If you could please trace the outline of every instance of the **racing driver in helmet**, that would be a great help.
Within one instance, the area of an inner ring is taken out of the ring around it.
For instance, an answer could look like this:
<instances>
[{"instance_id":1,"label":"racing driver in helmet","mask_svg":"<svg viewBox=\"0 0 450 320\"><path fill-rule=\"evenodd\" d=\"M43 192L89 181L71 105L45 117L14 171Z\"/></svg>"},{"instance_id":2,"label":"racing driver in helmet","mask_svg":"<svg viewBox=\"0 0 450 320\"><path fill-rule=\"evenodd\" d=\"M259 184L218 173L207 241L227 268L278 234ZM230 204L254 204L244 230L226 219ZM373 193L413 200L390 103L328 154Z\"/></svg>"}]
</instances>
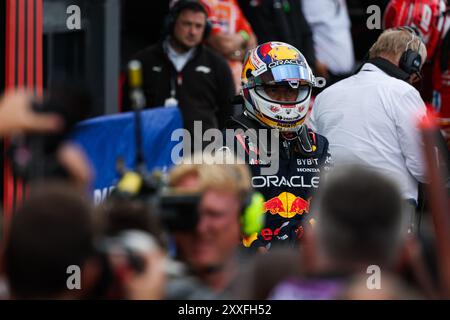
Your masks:
<instances>
[{"instance_id":1,"label":"racing driver in helmet","mask_svg":"<svg viewBox=\"0 0 450 320\"><path fill-rule=\"evenodd\" d=\"M309 214L314 194L319 187L320 173L330 164L331 158L328 151L328 142L326 138L310 130L305 123L309 110L312 88L319 85L304 57L299 50L288 44L280 42L269 42L260 45L246 53L241 80L242 84L243 112L229 121L226 128L233 129L233 143L226 142L227 149L233 148L233 152L246 161L251 167L253 188L264 196L265 226L259 233L252 234L243 241L245 246L254 248L258 251L265 251L277 244L295 245L313 220Z\"/></svg>"}]
</instances>

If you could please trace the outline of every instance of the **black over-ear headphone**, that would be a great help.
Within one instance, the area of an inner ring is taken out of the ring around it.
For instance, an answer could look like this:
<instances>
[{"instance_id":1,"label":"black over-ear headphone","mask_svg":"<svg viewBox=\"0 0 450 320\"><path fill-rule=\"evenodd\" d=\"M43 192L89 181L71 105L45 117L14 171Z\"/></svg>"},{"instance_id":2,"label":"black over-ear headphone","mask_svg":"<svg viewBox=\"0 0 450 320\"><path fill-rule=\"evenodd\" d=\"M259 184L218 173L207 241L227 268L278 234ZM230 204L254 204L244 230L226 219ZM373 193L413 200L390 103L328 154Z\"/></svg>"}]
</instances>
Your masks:
<instances>
[{"instance_id":1,"label":"black over-ear headphone","mask_svg":"<svg viewBox=\"0 0 450 320\"><path fill-rule=\"evenodd\" d=\"M165 20L164 26L164 36L172 35L174 31L175 24L181 12L189 9L205 13L206 17L206 21L203 39L206 39L209 35L211 31L212 27L211 23L208 18L208 13L204 5L198 0L179 0L171 9Z\"/></svg>"},{"instance_id":2,"label":"black over-ear headphone","mask_svg":"<svg viewBox=\"0 0 450 320\"><path fill-rule=\"evenodd\" d=\"M409 75L415 74L419 74L421 68L422 62L422 58L419 52L420 48L420 44L417 50L410 49L410 44L412 44L417 38L422 44L422 40L419 33L415 28L407 26L397 27L398 30L405 30L411 34L411 40L407 43L405 51L402 55L399 62L399 67Z\"/></svg>"}]
</instances>

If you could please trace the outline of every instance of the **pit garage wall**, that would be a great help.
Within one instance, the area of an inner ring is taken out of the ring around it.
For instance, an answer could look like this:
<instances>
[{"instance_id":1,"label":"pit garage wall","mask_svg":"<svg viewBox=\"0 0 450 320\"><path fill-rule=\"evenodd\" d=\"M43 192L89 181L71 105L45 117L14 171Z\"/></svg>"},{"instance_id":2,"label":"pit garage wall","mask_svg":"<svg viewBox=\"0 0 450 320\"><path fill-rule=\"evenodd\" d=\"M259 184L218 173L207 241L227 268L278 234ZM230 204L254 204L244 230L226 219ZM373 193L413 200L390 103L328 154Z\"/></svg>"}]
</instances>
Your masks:
<instances>
[{"instance_id":1,"label":"pit garage wall","mask_svg":"<svg viewBox=\"0 0 450 320\"><path fill-rule=\"evenodd\" d=\"M42 26L42 16L43 4L42 0L7 0L2 6L4 9L3 14L5 18L0 20L4 25L4 34L3 38L4 48L3 53L4 68L3 72L4 86L6 90L14 88L27 88L32 91L38 96L42 96L43 88L43 70L42 57L43 59L42 37L43 31ZM7 156L6 151L9 145L9 141L4 140L3 169L3 202L4 214L6 218L10 215L16 204L23 197L24 189L22 181L13 176L11 168L11 163Z\"/></svg>"},{"instance_id":2,"label":"pit garage wall","mask_svg":"<svg viewBox=\"0 0 450 320\"><path fill-rule=\"evenodd\" d=\"M90 116L97 116L118 113L118 93L120 66L120 56L121 0L44 0L43 32L44 40L44 88L51 88L53 82L75 79L86 84L93 98L93 109ZM77 30L68 30L67 25L67 20L70 16L66 10L73 5L79 6L81 15L81 28Z\"/></svg>"}]
</instances>

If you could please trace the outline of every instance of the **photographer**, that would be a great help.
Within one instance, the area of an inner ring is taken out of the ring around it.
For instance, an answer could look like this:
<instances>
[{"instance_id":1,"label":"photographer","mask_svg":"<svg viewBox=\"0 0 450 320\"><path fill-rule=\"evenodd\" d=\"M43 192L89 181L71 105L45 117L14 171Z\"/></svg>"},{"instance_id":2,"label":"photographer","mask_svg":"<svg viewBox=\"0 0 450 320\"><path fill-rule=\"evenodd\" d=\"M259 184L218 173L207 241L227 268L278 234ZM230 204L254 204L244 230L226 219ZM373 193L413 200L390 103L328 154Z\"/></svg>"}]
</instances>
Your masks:
<instances>
[{"instance_id":1,"label":"photographer","mask_svg":"<svg viewBox=\"0 0 450 320\"><path fill-rule=\"evenodd\" d=\"M242 236L241 227L241 216L245 199L251 193L250 175L248 169L245 165L221 165L181 164L173 169L169 175L169 186L180 192L201 192L202 196L199 206L199 220L194 230L190 231L175 232L174 236L179 258L189 266L195 276L213 292L226 297L231 288L237 272L238 261L237 256L238 250Z\"/></svg>"},{"instance_id":2,"label":"photographer","mask_svg":"<svg viewBox=\"0 0 450 320\"><path fill-rule=\"evenodd\" d=\"M317 219L318 223L308 238L302 243L303 259L308 266L300 277L283 280L273 291L269 299L282 300L298 299L303 300L363 299L402 299L414 297L418 294L403 283L402 274L396 274L402 255L406 252L407 240L403 225L406 221L402 215L402 201L400 189L393 180L373 170L361 166L350 165L338 167L329 174L318 196ZM367 276L369 268L376 266L382 270L383 285L378 290L371 290Z\"/></svg>"},{"instance_id":3,"label":"photographer","mask_svg":"<svg viewBox=\"0 0 450 320\"><path fill-rule=\"evenodd\" d=\"M64 184L50 184L48 182L44 185L38 185L31 189L29 198L25 201L13 216L6 244L3 265L9 286L11 299L84 299L92 296L100 274L100 266L94 252L94 239L96 235L96 231L92 215L92 209L90 205L77 189ZM76 274L69 272L69 266L77 266L80 270L78 279L69 282L69 277ZM71 290L67 284L79 282L79 286Z\"/></svg>"},{"instance_id":4,"label":"photographer","mask_svg":"<svg viewBox=\"0 0 450 320\"><path fill-rule=\"evenodd\" d=\"M165 250L165 243L162 230L159 221L150 208L144 202L113 198L107 201L100 209L99 215L103 224L103 238L110 243L104 249L109 258L111 270L113 274L110 297L115 298L135 300L158 300L163 299L165 293L167 264L167 256Z\"/></svg>"}]
</instances>

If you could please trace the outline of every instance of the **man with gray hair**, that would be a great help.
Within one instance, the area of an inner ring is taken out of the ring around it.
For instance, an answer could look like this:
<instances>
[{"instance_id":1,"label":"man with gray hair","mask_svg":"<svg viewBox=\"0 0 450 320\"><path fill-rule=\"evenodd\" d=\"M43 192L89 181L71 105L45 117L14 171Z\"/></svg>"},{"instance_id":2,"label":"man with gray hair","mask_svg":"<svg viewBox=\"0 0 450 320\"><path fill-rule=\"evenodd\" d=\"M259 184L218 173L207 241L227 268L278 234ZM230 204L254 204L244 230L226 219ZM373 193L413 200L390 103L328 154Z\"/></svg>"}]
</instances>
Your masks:
<instances>
[{"instance_id":1,"label":"man with gray hair","mask_svg":"<svg viewBox=\"0 0 450 320\"><path fill-rule=\"evenodd\" d=\"M331 152L337 165L344 164L358 164L375 169L391 177L398 183L404 199L409 222L409 232L417 228L415 213L418 195L418 182L425 182L425 165L422 155L420 135L417 126L418 120L426 114L425 105L419 93L411 84L420 79L420 72L427 55L425 46L413 28L402 27L384 31L369 51L369 58L356 74L328 88L316 98L311 117L311 124L318 132L329 139Z\"/></svg>"}]
</instances>

